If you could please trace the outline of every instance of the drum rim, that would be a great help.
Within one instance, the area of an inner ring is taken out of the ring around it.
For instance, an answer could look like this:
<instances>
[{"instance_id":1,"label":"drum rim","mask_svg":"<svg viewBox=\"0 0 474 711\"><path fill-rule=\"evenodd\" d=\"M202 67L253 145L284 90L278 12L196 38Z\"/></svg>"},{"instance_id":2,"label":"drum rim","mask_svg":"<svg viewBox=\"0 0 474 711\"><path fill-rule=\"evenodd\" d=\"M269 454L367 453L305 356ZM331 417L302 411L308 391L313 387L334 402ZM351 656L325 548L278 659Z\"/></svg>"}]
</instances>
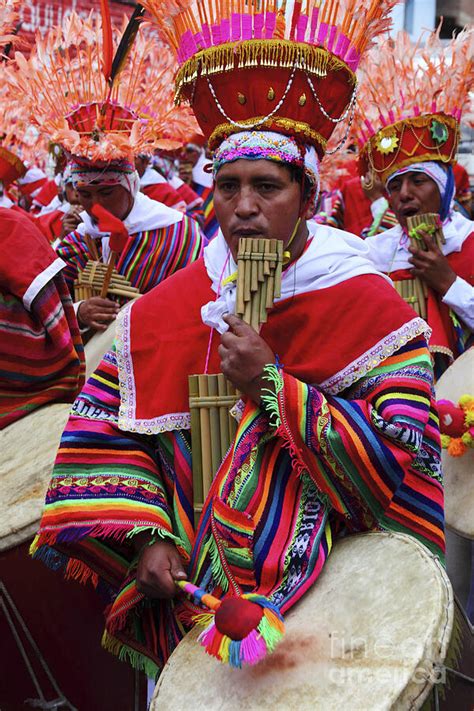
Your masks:
<instances>
[{"instance_id":1,"label":"drum rim","mask_svg":"<svg viewBox=\"0 0 474 711\"><path fill-rule=\"evenodd\" d=\"M434 554L423 544L412 536L404 533L385 531L371 531L350 535L337 541L338 546L347 544L354 539L381 537L388 539L397 539L409 546L420 554L427 564L435 567L440 587L440 599L444 599L444 603L440 605L440 613L433 625L433 631L431 637L431 646L435 646L435 639L437 653L428 653L425 648L425 658L427 662L433 662L442 665L446 657L452 634L454 621L454 595L451 584L439 557ZM392 711L409 709L414 711L420 709L432 691L434 684L428 676L423 684L415 684L419 691L416 695L412 692L415 686L414 680L410 679L397 698L393 700L391 707ZM167 672L180 645L178 645L163 668L154 691L151 709L155 709L160 690L167 678ZM194 628L187 634L197 636L199 631ZM430 642L430 638L427 634L426 646ZM200 649L200 653L205 654L204 650ZM300 601L294 606L299 605Z\"/></svg>"}]
</instances>

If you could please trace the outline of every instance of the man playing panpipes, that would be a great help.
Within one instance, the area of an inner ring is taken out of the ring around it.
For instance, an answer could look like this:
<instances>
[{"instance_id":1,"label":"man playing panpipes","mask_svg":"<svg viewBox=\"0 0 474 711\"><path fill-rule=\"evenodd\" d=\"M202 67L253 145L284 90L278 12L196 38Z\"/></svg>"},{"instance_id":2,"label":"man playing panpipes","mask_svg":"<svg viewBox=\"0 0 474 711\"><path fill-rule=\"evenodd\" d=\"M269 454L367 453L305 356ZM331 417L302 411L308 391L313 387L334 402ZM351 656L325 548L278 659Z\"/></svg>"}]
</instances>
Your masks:
<instances>
[{"instance_id":1,"label":"man playing panpipes","mask_svg":"<svg viewBox=\"0 0 474 711\"><path fill-rule=\"evenodd\" d=\"M202 252L202 237L197 223L181 212L149 198L139 191L140 181L134 165L126 159L113 161L104 166L103 163L77 159L70 163L72 181L84 210L81 224L61 241L57 251L66 264L65 276L72 291L79 270L84 268L88 260L93 258L87 243L86 235L94 241L99 258L106 262L108 257L108 235L102 235L96 222L90 213L95 204L100 204L123 222L130 236L120 255L117 265L118 272L126 277L132 286L145 293L171 274L195 260ZM114 320L119 309L118 303L110 299L94 296L76 305L79 324L84 328L102 331Z\"/></svg>"},{"instance_id":2,"label":"man playing panpipes","mask_svg":"<svg viewBox=\"0 0 474 711\"><path fill-rule=\"evenodd\" d=\"M455 184L454 166L460 133L461 110L469 105L469 93L474 85L474 62L471 49L473 29L459 34L448 44L440 40L438 30L427 37L427 46L412 45L407 35L403 33L371 51L366 59L365 72L371 75L374 65L383 73L385 83L379 88L367 82L359 97L359 107L356 114L361 140L361 172L373 175L382 183L398 222L395 226L366 240L370 256L376 268L390 276L401 292L405 287L407 295L411 293L410 283L420 285L422 305L421 314L431 328L430 348L437 378L462 353L474 343L474 223L454 208ZM393 93L399 85L404 98L393 109L381 111L380 106L392 106ZM442 234L438 245L433 225L428 224L423 215L435 215ZM460 68L446 82L446 67L452 63ZM410 222L417 219L419 226L413 230ZM390 99L383 101L384 90Z\"/></svg>"},{"instance_id":3,"label":"man playing panpipes","mask_svg":"<svg viewBox=\"0 0 474 711\"><path fill-rule=\"evenodd\" d=\"M325 115L343 117L354 90L354 70L366 40L375 32L370 20L377 16L379 30L390 4L377 2L360 11L357 40L350 33L328 64L327 37L321 28L318 50L305 44L305 64L324 113L311 93L306 74L289 63L281 37L289 44L302 7L296 4L277 19L278 34L271 39L272 61L268 70L261 39L248 67L243 54L236 75L229 81L229 63L238 55L218 56L228 71L212 73L212 95L207 72L192 87L193 108L214 151L215 207L221 230L200 259L142 297L120 315L115 348L109 352L76 401L60 447L34 554L48 563L64 567L68 576L93 582L110 596L103 645L151 675L160 669L191 623L197 607L177 593L174 581L187 578L218 597L258 590L284 613L317 581L336 536L375 529L410 532L441 558L444 550L443 511L438 424L432 396L433 375L427 344L428 329L369 261L363 240L330 227L306 224L318 196L318 164L334 125ZM237 434L215 477L196 530L194 524L188 376L193 373L223 373L242 394ZM242 236L282 240L285 253L281 292L259 333L235 316L237 242ZM146 2L159 21L166 9L158 3ZM329 3L321 17L330 19L333 5ZM337 23L348 32L349 22L338 16ZM258 31L258 11L253 5L254 25ZM188 20L180 18L178 35ZM222 112L233 121L223 124Z\"/></svg>"}]
</instances>

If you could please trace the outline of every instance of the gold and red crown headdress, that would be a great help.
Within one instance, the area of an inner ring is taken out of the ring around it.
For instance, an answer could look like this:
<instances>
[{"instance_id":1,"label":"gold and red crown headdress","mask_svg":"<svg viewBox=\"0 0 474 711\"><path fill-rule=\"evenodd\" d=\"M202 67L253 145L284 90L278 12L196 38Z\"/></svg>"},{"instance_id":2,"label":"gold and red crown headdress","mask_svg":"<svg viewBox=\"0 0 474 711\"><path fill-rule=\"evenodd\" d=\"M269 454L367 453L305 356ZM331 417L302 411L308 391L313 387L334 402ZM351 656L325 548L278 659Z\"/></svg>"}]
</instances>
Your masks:
<instances>
[{"instance_id":1,"label":"gold and red crown headdress","mask_svg":"<svg viewBox=\"0 0 474 711\"><path fill-rule=\"evenodd\" d=\"M166 133L168 113L174 109L171 97L165 110L163 106L162 88L167 79L149 63L157 40L150 38L133 45L143 9L138 5L119 42L110 23L107 0L101 0L101 21L91 13L85 21L73 12L67 16L61 25L50 30L44 38L37 34L35 46L29 58L19 53L15 53L15 62L10 68L10 81L22 99L27 114L31 120L48 139L61 145L68 154L80 160L98 163L123 159L132 160L135 154L152 151L156 147L172 147L177 144L164 139Z\"/></svg>"},{"instance_id":2,"label":"gold and red crown headdress","mask_svg":"<svg viewBox=\"0 0 474 711\"><path fill-rule=\"evenodd\" d=\"M397 0L291 0L278 7L278 0L171 0L144 0L143 4L154 16L159 30L175 50L179 66L176 81L176 101L188 100L211 148L216 148L225 137L233 133L254 129L275 131L298 138L303 143L313 145L321 158L334 127L345 120L348 125L355 101L356 81L355 72L362 54L374 38L391 24L388 15Z\"/></svg>"},{"instance_id":3,"label":"gold and red crown headdress","mask_svg":"<svg viewBox=\"0 0 474 711\"><path fill-rule=\"evenodd\" d=\"M439 39L439 30L430 34L423 47L413 44L407 34L401 31L395 39L389 39L370 50L360 68L361 84L353 127L360 145L360 171L363 175L370 169L379 175L383 183L396 171L418 162L433 161L451 165L455 160L459 138L459 125L462 112L469 99L469 91L474 86L473 29L465 30L447 44Z\"/></svg>"}]
</instances>

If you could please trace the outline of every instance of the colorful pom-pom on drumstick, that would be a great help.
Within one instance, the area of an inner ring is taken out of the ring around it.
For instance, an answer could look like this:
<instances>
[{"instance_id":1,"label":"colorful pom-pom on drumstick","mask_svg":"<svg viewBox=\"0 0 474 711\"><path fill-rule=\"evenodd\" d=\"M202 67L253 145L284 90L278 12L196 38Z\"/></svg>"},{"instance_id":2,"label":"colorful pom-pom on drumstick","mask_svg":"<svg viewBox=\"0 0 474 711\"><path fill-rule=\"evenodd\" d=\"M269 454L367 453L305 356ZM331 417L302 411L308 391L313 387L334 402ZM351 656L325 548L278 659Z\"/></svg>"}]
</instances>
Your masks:
<instances>
[{"instance_id":1,"label":"colorful pom-pom on drumstick","mask_svg":"<svg viewBox=\"0 0 474 711\"><path fill-rule=\"evenodd\" d=\"M176 585L214 613L209 621L209 615L202 615L202 623L207 624L198 639L208 654L233 667L240 668L245 664L255 664L272 652L284 634L284 625L282 616L277 607L266 597L256 594L245 594L239 597L229 596L221 600L209 594L187 581L176 581ZM197 618L197 624L201 623Z\"/></svg>"}]
</instances>

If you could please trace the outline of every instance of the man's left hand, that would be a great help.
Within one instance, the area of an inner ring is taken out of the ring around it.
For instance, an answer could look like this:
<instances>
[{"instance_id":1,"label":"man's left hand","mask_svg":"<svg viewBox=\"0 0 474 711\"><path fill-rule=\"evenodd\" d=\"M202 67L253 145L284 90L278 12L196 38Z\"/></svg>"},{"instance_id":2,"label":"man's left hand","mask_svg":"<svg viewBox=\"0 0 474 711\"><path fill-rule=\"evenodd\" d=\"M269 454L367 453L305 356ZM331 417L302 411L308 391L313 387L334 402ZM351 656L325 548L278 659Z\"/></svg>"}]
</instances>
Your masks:
<instances>
[{"instance_id":1,"label":"man's left hand","mask_svg":"<svg viewBox=\"0 0 474 711\"><path fill-rule=\"evenodd\" d=\"M234 315L227 315L223 318L229 326L229 331L221 335L221 344L217 350L221 359L221 369L223 373L234 386L253 400L256 404L260 406L261 390L263 383L263 369L265 365L275 362L275 355L262 337L249 325Z\"/></svg>"},{"instance_id":2,"label":"man's left hand","mask_svg":"<svg viewBox=\"0 0 474 711\"><path fill-rule=\"evenodd\" d=\"M426 251L410 247L409 250L413 255L409 260L413 265L412 274L418 277L422 280L435 291L443 297L456 279L456 275L450 266L448 261L439 248L434 237L425 232L420 232L422 239L426 246Z\"/></svg>"}]
</instances>

